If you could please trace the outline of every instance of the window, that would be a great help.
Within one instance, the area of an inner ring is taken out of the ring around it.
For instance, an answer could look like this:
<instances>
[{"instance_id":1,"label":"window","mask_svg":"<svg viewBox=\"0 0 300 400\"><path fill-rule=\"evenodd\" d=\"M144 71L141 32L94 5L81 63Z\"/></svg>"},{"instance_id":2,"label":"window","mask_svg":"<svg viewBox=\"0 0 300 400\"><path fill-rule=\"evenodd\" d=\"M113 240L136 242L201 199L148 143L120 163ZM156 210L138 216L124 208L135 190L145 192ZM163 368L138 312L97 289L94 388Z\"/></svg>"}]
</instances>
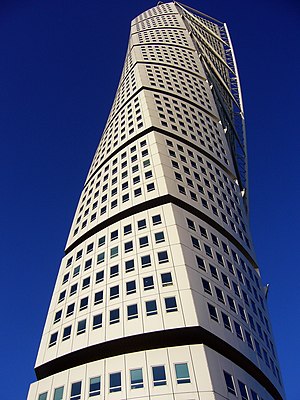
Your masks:
<instances>
[{"instance_id":1,"label":"window","mask_svg":"<svg viewBox=\"0 0 300 400\"><path fill-rule=\"evenodd\" d=\"M119 266L117 265L113 266L110 269L110 278L117 276L119 273Z\"/></svg>"},{"instance_id":2,"label":"window","mask_svg":"<svg viewBox=\"0 0 300 400\"><path fill-rule=\"evenodd\" d=\"M152 221L153 225L156 225L161 223L161 216L159 215L154 215L156 216L152 216Z\"/></svg>"},{"instance_id":3,"label":"window","mask_svg":"<svg viewBox=\"0 0 300 400\"><path fill-rule=\"evenodd\" d=\"M66 290L65 290L61 292L59 296L58 303L62 302L65 298L66 294Z\"/></svg>"},{"instance_id":4,"label":"window","mask_svg":"<svg viewBox=\"0 0 300 400\"><path fill-rule=\"evenodd\" d=\"M131 241L128 242L127 241L124 245L125 252L129 252L133 250L133 242Z\"/></svg>"},{"instance_id":5,"label":"window","mask_svg":"<svg viewBox=\"0 0 300 400\"><path fill-rule=\"evenodd\" d=\"M133 281L130 281L126 283L126 291L127 295L130 294L135 293L136 291L136 283L133 279Z\"/></svg>"},{"instance_id":6,"label":"window","mask_svg":"<svg viewBox=\"0 0 300 400\"><path fill-rule=\"evenodd\" d=\"M191 237L191 238L193 246L194 247L199 250L200 250L200 244L198 239L192 236Z\"/></svg>"},{"instance_id":7,"label":"window","mask_svg":"<svg viewBox=\"0 0 300 400\"><path fill-rule=\"evenodd\" d=\"M154 183L150 183L149 185L148 183L146 187L148 192L155 190L155 186Z\"/></svg>"},{"instance_id":8,"label":"window","mask_svg":"<svg viewBox=\"0 0 300 400\"><path fill-rule=\"evenodd\" d=\"M168 286L173 284L172 280L172 276L170 272L166 273L161 274L161 278L162 284L163 287Z\"/></svg>"},{"instance_id":9,"label":"window","mask_svg":"<svg viewBox=\"0 0 300 400\"><path fill-rule=\"evenodd\" d=\"M126 273L134 270L134 260L132 259L133 260L129 260L125 262L125 271Z\"/></svg>"},{"instance_id":10,"label":"window","mask_svg":"<svg viewBox=\"0 0 300 400\"><path fill-rule=\"evenodd\" d=\"M93 316L93 330L96 329L101 328L102 326L102 314L98 314L98 315Z\"/></svg>"},{"instance_id":11,"label":"window","mask_svg":"<svg viewBox=\"0 0 300 400\"><path fill-rule=\"evenodd\" d=\"M245 384L238 380L238 384L241 396L241 399L244 400L249 400L249 399L246 386Z\"/></svg>"},{"instance_id":12,"label":"window","mask_svg":"<svg viewBox=\"0 0 300 400\"><path fill-rule=\"evenodd\" d=\"M178 311L177 307L176 298L174 297L164 298L165 302L166 312L168 313Z\"/></svg>"},{"instance_id":13,"label":"window","mask_svg":"<svg viewBox=\"0 0 300 400\"><path fill-rule=\"evenodd\" d=\"M144 387L143 382L143 377L142 370L143 369L140 368L136 369L130 370L130 377L131 389L135 389L142 388Z\"/></svg>"},{"instance_id":14,"label":"window","mask_svg":"<svg viewBox=\"0 0 300 400\"><path fill-rule=\"evenodd\" d=\"M63 331L63 336L62 341L64 341L70 338L71 334L72 325L71 327L71 325L66 327L65 327Z\"/></svg>"},{"instance_id":15,"label":"window","mask_svg":"<svg viewBox=\"0 0 300 400\"><path fill-rule=\"evenodd\" d=\"M224 327L230 331L231 331L231 327L230 320L227 314L226 314L222 312L222 318L224 326Z\"/></svg>"},{"instance_id":16,"label":"window","mask_svg":"<svg viewBox=\"0 0 300 400\"><path fill-rule=\"evenodd\" d=\"M116 246L110 249L110 258L114 258L114 257L118 256L118 246Z\"/></svg>"},{"instance_id":17,"label":"window","mask_svg":"<svg viewBox=\"0 0 300 400\"><path fill-rule=\"evenodd\" d=\"M153 381L154 386L162 386L167 384L166 380L165 367L163 366L154 366L156 367L152 367Z\"/></svg>"},{"instance_id":18,"label":"window","mask_svg":"<svg viewBox=\"0 0 300 400\"><path fill-rule=\"evenodd\" d=\"M95 244L91 243L87 246L87 253L89 253L93 251L93 245Z\"/></svg>"},{"instance_id":19,"label":"window","mask_svg":"<svg viewBox=\"0 0 300 400\"><path fill-rule=\"evenodd\" d=\"M97 272L96 275L96 283L99 283L103 281L104 279L104 270Z\"/></svg>"},{"instance_id":20,"label":"window","mask_svg":"<svg viewBox=\"0 0 300 400\"><path fill-rule=\"evenodd\" d=\"M103 302L103 289L102 291L96 292L94 296L94 305L95 305L99 304Z\"/></svg>"},{"instance_id":21,"label":"window","mask_svg":"<svg viewBox=\"0 0 300 400\"><path fill-rule=\"evenodd\" d=\"M115 309L110 311L110 325L115 324L120 322L120 314L119 309Z\"/></svg>"},{"instance_id":22,"label":"window","mask_svg":"<svg viewBox=\"0 0 300 400\"><path fill-rule=\"evenodd\" d=\"M118 237L118 230L114 230L116 231L111 232L111 241L116 240Z\"/></svg>"},{"instance_id":23,"label":"window","mask_svg":"<svg viewBox=\"0 0 300 400\"><path fill-rule=\"evenodd\" d=\"M224 296L222 290L218 289L220 288L215 287L215 289L218 301L219 301L224 304L225 304Z\"/></svg>"},{"instance_id":24,"label":"window","mask_svg":"<svg viewBox=\"0 0 300 400\"><path fill-rule=\"evenodd\" d=\"M124 226L123 230L124 228L124 235L130 234L132 232L132 228L130 223L129 225Z\"/></svg>"},{"instance_id":25,"label":"window","mask_svg":"<svg viewBox=\"0 0 300 400\"><path fill-rule=\"evenodd\" d=\"M146 256L142 256L141 259L141 264L142 268L147 267L151 265L151 259L150 255L144 255Z\"/></svg>"},{"instance_id":26,"label":"window","mask_svg":"<svg viewBox=\"0 0 300 400\"><path fill-rule=\"evenodd\" d=\"M83 279L82 288L83 289L88 288L90 285L90 277L86 277L88 278Z\"/></svg>"},{"instance_id":27,"label":"window","mask_svg":"<svg viewBox=\"0 0 300 400\"><path fill-rule=\"evenodd\" d=\"M143 282L144 290L149 290L154 288L154 284L153 277L151 276L149 277L147 277L143 278Z\"/></svg>"},{"instance_id":28,"label":"window","mask_svg":"<svg viewBox=\"0 0 300 400\"><path fill-rule=\"evenodd\" d=\"M139 244L141 248L144 247L148 246L149 244L148 237L146 236L139 238Z\"/></svg>"},{"instance_id":29,"label":"window","mask_svg":"<svg viewBox=\"0 0 300 400\"><path fill-rule=\"evenodd\" d=\"M248 346L253 350L253 345L252 338L249 332L245 330L245 335Z\"/></svg>"},{"instance_id":30,"label":"window","mask_svg":"<svg viewBox=\"0 0 300 400\"><path fill-rule=\"evenodd\" d=\"M198 256L196 256L196 259L198 268L202 269L202 270L206 271L206 269L205 264L203 259Z\"/></svg>"},{"instance_id":31,"label":"window","mask_svg":"<svg viewBox=\"0 0 300 400\"><path fill-rule=\"evenodd\" d=\"M81 398L81 381L73 383L72 384L71 389L71 393L70 400L80 400Z\"/></svg>"},{"instance_id":32,"label":"window","mask_svg":"<svg viewBox=\"0 0 300 400\"><path fill-rule=\"evenodd\" d=\"M87 270L91 268L92 264L92 259L90 259L85 262L85 266L84 269Z\"/></svg>"},{"instance_id":33,"label":"window","mask_svg":"<svg viewBox=\"0 0 300 400\"><path fill-rule=\"evenodd\" d=\"M66 283L68 281L69 277L69 273L68 273L64 275L62 284Z\"/></svg>"},{"instance_id":34,"label":"window","mask_svg":"<svg viewBox=\"0 0 300 400\"><path fill-rule=\"evenodd\" d=\"M89 298L87 297L83 298L82 298L80 302L80 311L81 311L87 308L88 306L88 302Z\"/></svg>"},{"instance_id":35,"label":"window","mask_svg":"<svg viewBox=\"0 0 300 400\"><path fill-rule=\"evenodd\" d=\"M100 238L99 237L98 243L98 247L99 247L105 244L105 236L104 236Z\"/></svg>"},{"instance_id":36,"label":"window","mask_svg":"<svg viewBox=\"0 0 300 400\"><path fill-rule=\"evenodd\" d=\"M146 315L149 316L157 314L157 307L156 300L151 300L146 302Z\"/></svg>"},{"instance_id":37,"label":"window","mask_svg":"<svg viewBox=\"0 0 300 400\"><path fill-rule=\"evenodd\" d=\"M77 291L77 288L78 284L77 283L73 285L72 284L70 291L70 296L74 295Z\"/></svg>"},{"instance_id":38,"label":"window","mask_svg":"<svg viewBox=\"0 0 300 400\"><path fill-rule=\"evenodd\" d=\"M79 321L77 327L77 335L79 335L85 332L86 330L86 319Z\"/></svg>"},{"instance_id":39,"label":"window","mask_svg":"<svg viewBox=\"0 0 300 400\"><path fill-rule=\"evenodd\" d=\"M73 277L77 277L75 276L79 275L80 270L80 266L78 266L74 268L73 273Z\"/></svg>"},{"instance_id":40,"label":"window","mask_svg":"<svg viewBox=\"0 0 300 400\"><path fill-rule=\"evenodd\" d=\"M110 288L110 300L114 299L119 297L119 286L117 285Z\"/></svg>"},{"instance_id":41,"label":"window","mask_svg":"<svg viewBox=\"0 0 300 400\"><path fill-rule=\"evenodd\" d=\"M217 322L219 322L217 312L215 307L208 303L208 309L210 316L211 319Z\"/></svg>"},{"instance_id":42,"label":"window","mask_svg":"<svg viewBox=\"0 0 300 400\"><path fill-rule=\"evenodd\" d=\"M204 291L210 295L212 295L211 287L209 282L206 280L202 278L202 284Z\"/></svg>"},{"instance_id":43,"label":"window","mask_svg":"<svg viewBox=\"0 0 300 400\"><path fill-rule=\"evenodd\" d=\"M137 224L138 226L139 231L141 229L147 228L146 227L146 220L144 219L140 220L139 220Z\"/></svg>"},{"instance_id":44,"label":"window","mask_svg":"<svg viewBox=\"0 0 300 400\"><path fill-rule=\"evenodd\" d=\"M110 383L109 388L109 392L111 393L121 391L121 372L116 372L118 373L111 373L109 376L109 381Z\"/></svg>"},{"instance_id":45,"label":"window","mask_svg":"<svg viewBox=\"0 0 300 400\"><path fill-rule=\"evenodd\" d=\"M38 398L38 400L47 400L47 392L43 392L45 393L41 393Z\"/></svg>"},{"instance_id":46,"label":"window","mask_svg":"<svg viewBox=\"0 0 300 400\"><path fill-rule=\"evenodd\" d=\"M231 375L225 371L223 371L224 373L225 382L226 384L228 393L230 393L236 396L236 392L232 375Z\"/></svg>"},{"instance_id":47,"label":"window","mask_svg":"<svg viewBox=\"0 0 300 400\"><path fill-rule=\"evenodd\" d=\"M234 320L234 325L236 334L239 339L242 340L243 340L243 336L241 326L235 321Z\"/></svg>"},{"instance_id":48,"label":"window","mask_svg":"<svg viewBox=\"0 0 300 400\"><path fill-rule=\"evenodd\" d=\"M54 395L53 400L63 400L63 396L64 388L62 385L62 387L56 388L54 392Z\"/></svg>"},{"instance_id":49,"label":"window","mask_svg":"<svg viewBox=\"0 0 300 400\"><path fill-rule=\"evenodd\" d=\"M49 347L50 347L54 346L57 342L58 332L54 332L56 333L51 334L49 344L48 348Z\"/></svg>"},{"instance_id":50,"label":"window","mask_svg":"<svg viewBox=\"0 0 300 400\"><path fill-rule=\"evenodd\" d=\"M127 308L127 316L128 320L129 320L133 319L138 318L138 309L137 304L132 304L134 305L128 305Z\"/></svg>"},{"instance_id":51,"label":"window","mask_svg":"<svg viewBox=\"0 0 300 400\"><path fill-rule=\"evenodd\" d=\"M159 232L155 233L155 239L156 243L160 243L165 241L164 234L163 232Z\"/></svg>"},{"instance_id":52,"label":"window","mask_svg":"<svg viewBox=\"0 0 300 400\"><path fill-rule=\"evenodd\" d=\"M190 379L188 367L187 363L181 363L179 364L175 364L175 368L177 383L178 384L190 383Z\"/></svg>"},{"instance_id":53,"label":"window","mask_svg":"<svg viewBox=\"0 0 300 400\"><path fill-rule=\"evenodd\" d=\"M161 251L163 252L158 252L158 258L159 264L165 263L169 261L168 259L168 255L167 251Z\"/></svg>"},{"instance_id":54,"label":"window","mask_svg":"<svg viewBox=\"0 0 300 400\"><path fill-rule=\"evenodd\" d=\"M60 310L56 312L54 319L54 323L56 323L60 321L62 314L62 310Z\"/></svg>"},{"instance_id":55,"label":"window","mask_svg":"<svg viewBox=\"0 0 300 400\"><path fill-rule=\"evenodd\" d=\"M99 254L98 253L97 260L97 264L104 262L105 258L105 253L103 252Z\"/></svg>"},{"instance_id":56,"label":"window","mask_svg":"<svg viewBox=\"0 0 300 400\"><path fill-rule=\"evenodd\" d=\"M66 317L70 316L74 313L75 303L71 303L73 304L68 305L66 313Z\"/></svg>"},{"instance_id":57,"label":"window","mask_svg":"<svg viewBox=\"0 0 300 400\"><path fill-rule=\"evenodd\" d=\"M100 395L101 385L101 378L99 375L98 377L90 378L89 393L89 397L91 397L95 396Z\"/></svg>"}]
</instances>

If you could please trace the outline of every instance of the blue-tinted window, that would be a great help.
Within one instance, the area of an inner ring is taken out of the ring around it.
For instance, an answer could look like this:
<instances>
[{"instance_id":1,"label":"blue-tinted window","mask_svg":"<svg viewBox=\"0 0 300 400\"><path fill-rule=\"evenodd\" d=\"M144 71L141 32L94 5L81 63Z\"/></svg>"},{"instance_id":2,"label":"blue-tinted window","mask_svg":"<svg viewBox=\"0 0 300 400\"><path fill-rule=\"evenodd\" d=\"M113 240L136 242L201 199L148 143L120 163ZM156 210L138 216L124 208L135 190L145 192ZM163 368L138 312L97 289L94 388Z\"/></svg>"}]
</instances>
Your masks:
<instances>
[{"instance_id":1,"label":"blue-tinted window","mask_svg":"<svg viewBox=\"0 0 300 400\"><path fill-rule=\"evenodd\" d=\"M133 279L133 281L130 281L126 283L126 291L127 295L133 293L137 292L136 291L136 283Z\"/></svg>"},{"instance_id":2,"label":"blue-tinted window","mask_svg":"<svg viewBox=\"0 0 300 400\"><path fill-rule=\"evenodd\" d=\"M137 304L131 304L133 305L128 305L127 308L127 312L128 320L129 320L133 319L138 318L138 309Z\"/></svg>"},{"instance_id":3,"label":"blue-tinted window","mask_svg":"<svg viewBox=\"0 0 300 400\"><path fill-rule=\"evenodd\" d=\"M177 383L179 384L190 383L190 379L188 367L187 363L181 363L179 364L175 364L175 368Z\"/></svg>"},{"instance_id":4,"label":"blue-tinted window","mask_svg":"<svg viewBox=\"0 0 300 400\"><path fill-rule=\"evenodd\" d=\"M165 302L166 312L168 313L177 311L177 307L176 298L174 297L167 297L169 298L165 298Z\"/></svg>"},{"instance_id":5,"label":"blue-tinted window","mask_svg":"<svg viewBox=\"0 0 300 400\"><path fill-rule=\"evenodd\" d=\"M115 309L110 311L110 324L114 324L119 323L120 319L120 314L119 309Z\"/></svg>"},{"instance_id":6,"label":"blue-tinted window","mask_svg":"<svg viewBox=\"0 0 300 400\"><path fill-rule=\"evenodd\" d=\"M146 312L147 316L153 315L157 314L157 309L156 300L151 300L146 302Z\"/></svg>"},{"instance_id":7,"label":"blue-tinted window","mask_svg":"<svg viewBox=\"0 0 300 400\"><path fill-rule=\"evenodd\" d=\"M41 393L38 398L38 400L47 400L47 392L43 392L45 393Z\"/></svg>"},{"instance_id":8,"label":"blue-tinted window","mask_svg":"<svg viewBox=\"0 0 300 400\"><path fill-rule=\"evenodd\" d=\"M90 378L89 395L89 397L91 397L95 396L100 395L101 385L101 378L99 375L98 377Z\"/></svg>"},{"instance_id":9,"label":"blue-tinted window","mask_svg":"<svg viewBox=\"0 0 300 400\"><path fill-rule=\"evenodd\" d=\"M54 395L53 400L63 400L63 396L64 388L62 385L62 387L56 388L54 392Z\"/></svg>"},{"instance_id":10,"label":"blue-tinted window","mask_svg":"<svg viewBox=\"0 0 300 400\"><path fill-rule=\"evenodd\" d=\"M70 400L80 400L81 398L81 380L80 382L76 382L72 384L71 389L71 393Z\"/></svg>"},{"instance_id":11,"label":"blue-tinted window","mask_svg":"<svg viewBox=\"0 0 300 400\"><path fill-rule=\"evenodd\" d=\"M154 386L160 386L165 385L167 384L166 379L165 367L163 366L154 366L156 367L152 367L153 378L153 382Z\"/></svg>"},{"instance_id":12,"label":"blue-tinted window","mask_svg":"<svg viewBox=\"0 0 300 400\"><path fill-rule=\"evenodd\" d=\"M143 369L140 368L136 369L130 370L130 377L131 385L131 389L134 389L143 388L143 377L142 370Z\"/></svg>"},{"instance_id":13,"label":"blue-tinted window","mask_svg":"<svg viewBox=\"0 0 300 400\"><path fill-rule=\"evenodd\" d=\"M98 314L93 317L93 329L97 329L102 327L102 314Z\"/></svg>"},{"instance_id":14,"label":"blue-tinted window","mask_svg":"<svg viewBox=\"0 0 300 400\"><path fill-rule=\"evenodd\" d=\"M228 392L234 395L236 395L236 393L233 379L232 375L231 375L225 371L224 370L224 375L225 381L227 388Z\"/></svg>"},{"instance_id":15,"label":"blue-tinted window","mask_svg":"<svg viewBox=\"0 0 300 400\"><path fill-rule=\"evenodd\" d=\"M110 393L121 391L121 373L119 372L115 373L112 373L108 376L110 377L109 380L110 383L109 390Z\"/></svg>"}]
</instances>

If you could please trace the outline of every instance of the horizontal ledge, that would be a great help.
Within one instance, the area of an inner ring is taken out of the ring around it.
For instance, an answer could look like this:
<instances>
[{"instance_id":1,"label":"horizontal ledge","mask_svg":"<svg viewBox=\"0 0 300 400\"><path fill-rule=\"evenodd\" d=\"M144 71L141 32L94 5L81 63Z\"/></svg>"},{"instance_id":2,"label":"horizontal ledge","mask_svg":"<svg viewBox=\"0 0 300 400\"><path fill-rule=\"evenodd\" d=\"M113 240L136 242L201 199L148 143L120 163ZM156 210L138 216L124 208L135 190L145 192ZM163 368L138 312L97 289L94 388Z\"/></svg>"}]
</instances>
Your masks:
<instances>
[{"instance_id":1,"label":"horizontal ledge","mask_svg":"<svg viewBox=\"0 0 300 400\"><path fill-rule=\"evenodd\" d=\"M282 397L274 385L258 367L250 360L236 349L221 339L205 329L201 327L186 327L181 328L151 332L117 339L101 343L72 352L41 365L35 368L35 372L38 380L45 378L52 375L75 367L81 365L110 357L142 351L163 348L187 345L202 344L207 346L221 355L225 357L237 365L254 378L258 382L272 395L275 400L282 400Z\"/></svg>"}]
</instances>

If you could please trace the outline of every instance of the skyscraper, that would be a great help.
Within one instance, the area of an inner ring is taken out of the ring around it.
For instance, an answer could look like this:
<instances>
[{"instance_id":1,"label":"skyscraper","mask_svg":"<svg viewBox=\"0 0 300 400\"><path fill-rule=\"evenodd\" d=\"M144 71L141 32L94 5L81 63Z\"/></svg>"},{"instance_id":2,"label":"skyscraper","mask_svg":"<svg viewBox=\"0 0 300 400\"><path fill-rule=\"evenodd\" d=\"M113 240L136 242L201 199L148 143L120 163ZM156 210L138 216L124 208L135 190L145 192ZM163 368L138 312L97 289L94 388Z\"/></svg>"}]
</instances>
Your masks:
<instances>
[{"instance_id":1,"label":"skyscraper","mask_svg":"<svg viewBox=\"0 0 300 400\"><path fill-rule=\"evenodd\" d=\"M262 285L249 230L248 212L247 155L243 109L239 80L231 41L226 25L177 2L157 5L133 20L124 68L114 102L85 183L71 228L48 313L35 366L37 381L31 385L27 400L79 400L91 397L102 399L169 399L184 400L233 398L252 399L283 399L284 395L266 304L266 292Z\"/></svg>"}]
</instances>

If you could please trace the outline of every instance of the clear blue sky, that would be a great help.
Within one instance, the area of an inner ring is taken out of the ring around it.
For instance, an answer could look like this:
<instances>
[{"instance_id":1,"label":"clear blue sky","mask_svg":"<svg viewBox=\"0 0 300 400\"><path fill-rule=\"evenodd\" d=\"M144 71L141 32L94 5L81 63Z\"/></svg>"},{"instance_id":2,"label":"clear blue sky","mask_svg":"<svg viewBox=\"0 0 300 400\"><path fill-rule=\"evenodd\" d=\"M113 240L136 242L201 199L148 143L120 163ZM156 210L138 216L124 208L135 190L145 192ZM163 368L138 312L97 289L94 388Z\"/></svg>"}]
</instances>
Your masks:
<instances>
[{"instance_id":1,"label":"clear blue sky","mask_svg":"<svg viewBox=\"0 0 300 400\"><path fill-rule=\"evenodd\" d=\"M2 278L1 286L2 322L0 349L1 400L25 400L29 383L35 380L33 368L47 310L68 232L87 171L110 109L123 64L131 19L143 11L155 5L156 1L144 0L114 1L84 0L0 0L0 121L1 143L0 171L1 187L0 207L1 237L0 241ZM228 23L235 49L243 91L247 126L250 175L250 206L252 231L264 283L270 283L269 306L288 400L300 400L299 367L300 316L299 309L300 278L299 241L299 154L300 148L299 123L300 89L299 22L300 12L296 0L258 0L243 2L235 0L191 1L187 4Z\"/></svg>"}]
</instances>

